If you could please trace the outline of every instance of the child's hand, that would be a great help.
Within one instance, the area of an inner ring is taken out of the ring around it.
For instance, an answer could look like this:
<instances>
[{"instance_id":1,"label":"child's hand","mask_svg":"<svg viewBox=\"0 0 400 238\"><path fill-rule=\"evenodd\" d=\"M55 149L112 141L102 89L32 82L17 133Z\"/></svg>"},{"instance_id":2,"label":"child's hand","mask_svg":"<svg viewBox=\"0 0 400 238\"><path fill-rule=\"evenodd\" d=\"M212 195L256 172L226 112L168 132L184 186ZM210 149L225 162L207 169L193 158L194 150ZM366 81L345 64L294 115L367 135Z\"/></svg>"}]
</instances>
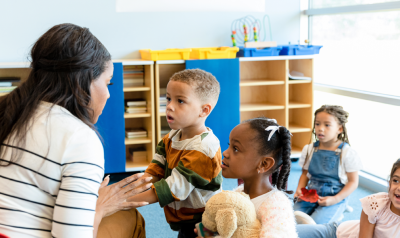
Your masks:
<instances>
[{"instance_id":1,"label":"child's hand","mask_svg":"<svg viewBox=\"0 0 400 238\"><path fill-rule=\"evenodd\" d=\"M302 191L301 193L301 189L298 189L294 195L294 198L297 198L297 201L301 201L300 197L303 196Z\"/></svg>"},{"instance_id":2,"label":"child's hand","mask_svg":"<svg viewBox=\"0 0 400 238\"><path fill-rule=\"evenodd\" d=\"M328 196L326 197L319 197L318 202L319 205L322 206L331 206L337 204L339 202L341 202L337 200L336 196Z\"/></svg>"}]
</instances>

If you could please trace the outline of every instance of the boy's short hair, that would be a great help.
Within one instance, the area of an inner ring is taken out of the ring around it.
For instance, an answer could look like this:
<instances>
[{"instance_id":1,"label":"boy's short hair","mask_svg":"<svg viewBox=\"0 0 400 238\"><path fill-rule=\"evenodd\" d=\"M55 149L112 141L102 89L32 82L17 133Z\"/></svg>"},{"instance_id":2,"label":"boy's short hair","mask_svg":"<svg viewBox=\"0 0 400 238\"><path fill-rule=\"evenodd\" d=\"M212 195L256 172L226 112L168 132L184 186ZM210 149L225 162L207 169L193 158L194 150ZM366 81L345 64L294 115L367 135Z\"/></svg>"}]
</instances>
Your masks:
<instances>
[{"instance_id":1,"label":"boy's short hair","mask_svg":"<svg viewBox=\"0 0 400 238\"><path fill-rule=\"evenodd\" d=\"M200 69L187 69L176 73L170 78L170 81L174 81L181 82L185 83L193 87L194 90L202 102L207 102L211 104L213 109L217 103L220 92L220 87L219 83L214 76L210 73Z\"/></svg>"}]
</instances>

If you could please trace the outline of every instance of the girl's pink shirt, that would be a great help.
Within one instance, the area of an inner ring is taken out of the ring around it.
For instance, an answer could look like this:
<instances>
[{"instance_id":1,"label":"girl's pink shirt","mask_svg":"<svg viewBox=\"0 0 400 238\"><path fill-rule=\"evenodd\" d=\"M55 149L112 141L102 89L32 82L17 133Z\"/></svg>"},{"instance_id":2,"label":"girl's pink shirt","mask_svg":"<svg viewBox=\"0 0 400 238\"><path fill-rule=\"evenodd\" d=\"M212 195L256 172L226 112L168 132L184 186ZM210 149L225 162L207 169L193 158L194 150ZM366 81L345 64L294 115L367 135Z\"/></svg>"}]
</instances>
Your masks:
<instances>
[{"instance_id":1,"label":"girl's pink shirt","mask_svg":"<svg viewBox=\"0 0 400 238\"><path fill-rule=\"evenodd\" d=\"M383 238L400 237L400 216L393 213L390 209L390 204L391 204L388 193L378 193L366 197L361 199L362 207L364 212L368 217L369 222L372 224L376 224L373 238ZM337 230L337 238L359 238L360 220L356 221L348 221L341 223Z\"/></svg>"}]
</instances>

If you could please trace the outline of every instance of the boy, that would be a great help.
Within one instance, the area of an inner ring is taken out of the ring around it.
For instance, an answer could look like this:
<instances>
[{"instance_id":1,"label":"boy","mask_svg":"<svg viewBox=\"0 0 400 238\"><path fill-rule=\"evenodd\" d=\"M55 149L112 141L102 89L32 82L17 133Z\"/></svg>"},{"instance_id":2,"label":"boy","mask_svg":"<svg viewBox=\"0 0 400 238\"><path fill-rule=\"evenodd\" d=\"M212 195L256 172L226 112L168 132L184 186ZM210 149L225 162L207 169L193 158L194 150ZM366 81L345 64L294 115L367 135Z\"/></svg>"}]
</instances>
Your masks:
<instances>
[{"instance_id":1,"label":"boy","mask_svg":"<svg viewBox=\"0 0 400 238\"><path fill-rule=\"evenodd\" d=\"M215 194L221 191L222 178L221 169L221 150L219 141L210 128L205 127L205 120L217 103L220 91L219 83L213 75L200 69L192 69L175 73L171 78L167 86L167 104L166 115L168 124L172 130L160 141L156 149L156 153L143 178L151 176L153 184L151 189L128 199L128 201L145 201L151 203L159 202L161 207L163 207L167 221L172 229L179 232L179 237L197 237L194 232L195 224L201 221L206 202Z\"/></svg>"}]
</instances>

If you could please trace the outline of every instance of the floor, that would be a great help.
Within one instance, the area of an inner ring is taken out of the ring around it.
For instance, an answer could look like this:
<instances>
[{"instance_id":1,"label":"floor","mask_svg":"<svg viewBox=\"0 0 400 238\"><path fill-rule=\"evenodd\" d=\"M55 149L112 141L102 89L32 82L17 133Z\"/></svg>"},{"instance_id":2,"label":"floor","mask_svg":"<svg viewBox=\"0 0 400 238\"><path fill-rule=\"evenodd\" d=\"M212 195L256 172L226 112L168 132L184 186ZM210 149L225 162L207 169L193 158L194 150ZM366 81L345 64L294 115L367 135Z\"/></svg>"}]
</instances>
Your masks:
<instances>
[{"instance_id":1,"label":"floor","mask_svg":"<svg viewBox=\"0 0 400 238\"><path fill-rule=\"evenodd\" d=\"M167 222L166 222L163 210L158 204L154 204L144 207L138 209L143 216L146 222L146 234L148 238L177 238L178 233L171 230ZM359 187L354 193L350 195L349 204L355 210L351 213L345 213L343 221L350 220L355 220L359 219L361 212L361 204L359 199L364 197L373 193L373 192L361 187ZM301 173L301 168L298 164L298 162L293 162L292 164L291 173L289 177L288 185L288 189L293 191L297 188L297 184ZM230 190L234 189L237 185L237 179L224 179L223 184L223 190ZM130 174L118 174L112 176L111 179L112 182L118 181Z\"/></svg>"}]
</instances>

